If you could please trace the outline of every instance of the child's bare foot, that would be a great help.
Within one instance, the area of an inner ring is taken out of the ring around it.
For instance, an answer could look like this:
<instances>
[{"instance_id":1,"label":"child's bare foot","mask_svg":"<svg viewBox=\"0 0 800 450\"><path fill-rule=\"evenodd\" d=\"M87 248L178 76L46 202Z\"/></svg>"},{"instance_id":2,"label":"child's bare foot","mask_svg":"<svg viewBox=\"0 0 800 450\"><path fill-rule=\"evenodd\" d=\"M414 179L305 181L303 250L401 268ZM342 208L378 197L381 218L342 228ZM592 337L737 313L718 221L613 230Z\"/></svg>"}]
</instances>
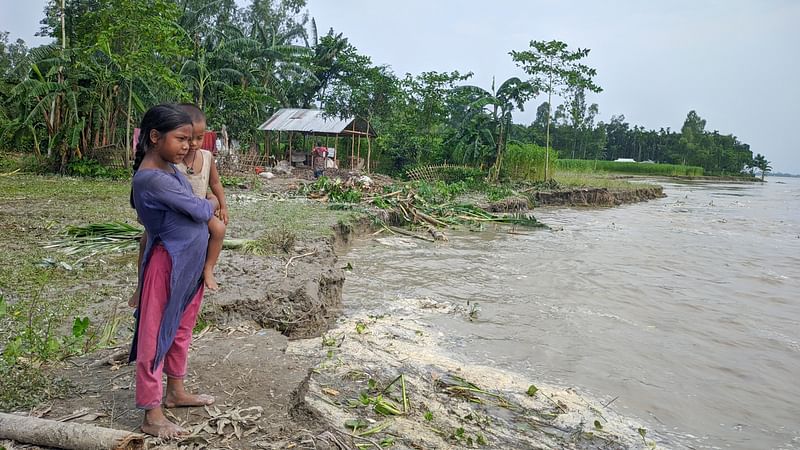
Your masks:
<instances>
[{"instance_id":1,"label":"child's bare foot","mask_svg":"<svg viewBox=\"0 0 800 450\"><path fill-rule=\"evenodd\" d=\"M165 416L161 408L160 407L146 411L144 420L140 428L144 433L166 439L173 439L190 434L187 430L168 420Z\"/></svg>"},{"instance_id":2,"label":"child's bare foot","mask_svg":"<svg viewBox=\"0 0 800 450\"><path fill-rule=\"evenodd\" d=\"M128 302L128 305L133 308L137 308L139 304L140 296L140 290L138 286L137 287L135 291L130 298Z\"/></svg>"},{"instance_id":3,"label":"child's bare foot","mask_svg":"<svg viewBox=\"0 0 800 450\"><path fill-rule=\"evenodd\" d=\"M167 392L166 398L164 404L165 407L170 408L181 407L204 406L212 405L215 401L213 396L205 394L190 394L185 391L180 392Z\"/></svg>"},{"instance_id":4,"label":"child's bare foot","mask_svg":"<svg viewBox=\"0 0 800 450\"><path fill-rule=\"evenodd\" d=\"M212 291L216 291L220 288L214 276L213 272L213 268L208 269L204 269L203 274L204 282L206 288Z\"/></svg>"}]
</instances>

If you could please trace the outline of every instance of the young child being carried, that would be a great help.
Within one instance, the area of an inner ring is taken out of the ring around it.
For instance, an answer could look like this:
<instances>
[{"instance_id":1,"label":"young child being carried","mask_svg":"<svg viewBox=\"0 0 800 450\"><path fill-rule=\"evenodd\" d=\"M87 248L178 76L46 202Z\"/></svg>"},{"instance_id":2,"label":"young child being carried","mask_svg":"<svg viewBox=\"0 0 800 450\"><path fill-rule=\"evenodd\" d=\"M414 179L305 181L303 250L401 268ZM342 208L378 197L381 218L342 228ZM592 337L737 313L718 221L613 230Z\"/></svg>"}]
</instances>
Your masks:
<instances>
[{"instance_id":1,"label":"young child being carried","mask_svg":"<svg viewBox=\"0 0 800 450\"><path fill-rule=\"evenodd\" d=\"M192 118L192 133L188 152L176 166L181 173L187 178L195 195L201 198L216 199L218 207L213 218L208 222L209 240L205 263L203 269L203 278L205 286L212 291L219 289L213 271L222 249L224 238L229 217L222 184L211 152L200 148L202 144L206 128L206 118L204 113L196 106L192 104L181 104L177 106ZM136 307L139 303L140 287L137 283L137 287L129 302L130 307ZM140 241L139 252L139 262L140 266L145 244L148 238L146 229ZM210 186L211 193L207 193Z\"/></svg>"},{"instance_id":2,"label":"young child being carried","mask_svg":"<svg viewBox=\"0 0 800 450\"><path fill-rule=\"evenodd\" d=\"M210 151L201 149L206 129L206 117L200 108L192 104L181 104L179 105L193 120L193 134L189 152L177 166L185 175L188 179L195 195L201 198L208 198L215 197L219 204L219 209L215 212L215 216L209 223L209 230L210 236L207 256L203 271L203 276L206 287L213 291L219 288L213 272L222 249L226 228L229 218L223 188L213 155ZM210 187L211 193L207 192Z\"/></svg>"}]
</instances>

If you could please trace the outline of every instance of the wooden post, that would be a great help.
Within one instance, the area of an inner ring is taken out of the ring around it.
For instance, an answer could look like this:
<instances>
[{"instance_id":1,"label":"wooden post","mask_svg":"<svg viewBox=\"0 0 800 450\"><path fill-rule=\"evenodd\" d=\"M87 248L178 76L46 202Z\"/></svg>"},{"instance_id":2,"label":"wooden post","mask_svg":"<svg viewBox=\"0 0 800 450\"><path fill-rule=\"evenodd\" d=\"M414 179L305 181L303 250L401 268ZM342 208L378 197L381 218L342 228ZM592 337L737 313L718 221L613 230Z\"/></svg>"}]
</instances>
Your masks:
<instances>
[{"instance_id":1,"label":"wooden post","mask_svg":"<svg viewBox=\"0 0 800 450\"><path fill-rule=\"evenodd\" d=\"M369 131L370 125L368 120L367 122L367 144L368 148L367 153L367 161L366 165L368 174L371 173L370 165L371 159L371 143Z\"/></svg>"},{"instance_id":2,"label":"wooden post","mask_svg":"<svg viewBox=\"0 0 800 450\"><path fill-rule=\"evenodd\" d=\"M357 157L356 161L359 162L360 162L361 158L360 155L361 155L360 151L361 145L361 137L359 134L358 138L357 151Z\"/></svg>"},{"instance_id":3,"label":"wooden post","mask_svg":"<svg viewBox=\"0 0 800 450\"><path fill-rule=\"evenodd\" d=\"M337 134L335 138L334 146L335 150L334 161L336 168L338 168L338 162L339 148L338 143L339 139L339 135Z\"/></svg>"},{"instance_id":4,"label":"wooden post","mask_svg":"<svg viewBox=\"0 0 800 450\"><path fill-rule=\"evenodd\" d=\"M265 146L266 154L266 161L267 161L266 165L269 166L270 148L270 132L267 130L265 133L265 142L266 148Z\"/></svg>"},{"instance_id":5,"label":"wooden post","mask_svg":"<svg viewBox=\"0 0 800 450\"><path fill-rule=\"evenodd\" d=\"M354 161L355 141L355 135L356 134L351 134L351 145L350 166L351 171L354 167ZM353 122L353 133L355 132L355 119Z\"/></svg>"},{"instance_id":6,"label":"wooden post","mask_svg":"<svg viewBox=\"0 0 800 450\"><path fill-rule=\"evenodd\" d=\"M287 160L289 161L290 167L292 163L292 133L290 130L288 133L288 155Z\"/></svg>"}]
</instances>

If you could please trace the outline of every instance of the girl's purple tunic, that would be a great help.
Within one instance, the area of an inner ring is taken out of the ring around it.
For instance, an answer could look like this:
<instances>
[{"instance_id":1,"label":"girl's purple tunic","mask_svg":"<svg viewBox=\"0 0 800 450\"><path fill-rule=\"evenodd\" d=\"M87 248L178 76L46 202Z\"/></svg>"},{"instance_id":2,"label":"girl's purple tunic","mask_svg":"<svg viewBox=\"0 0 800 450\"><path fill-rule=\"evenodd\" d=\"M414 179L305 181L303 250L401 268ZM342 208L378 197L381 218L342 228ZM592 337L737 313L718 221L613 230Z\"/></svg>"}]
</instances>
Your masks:
<instances>
[{"instance_id":1,"label":"girl's purple tunic","mask_svg":"<svg viewBox=\"0 0 800 450\"><path fill-rule=\"evenodd\" d=\"M137 171L132 180L133 201L140 221L145 227L148 237L139 272L139 286L143 285L144 274L153 246L160 241L170 255L172 264L169 298L163 314L158 337L154 367L158 366L172 344L184 310L199 288L208 245L208 220L214 215L210 201L195 196L187 179L170 165L175 172L171 173L156 169L144 169ZM137 322L129 361L136 360L138 335L138 313Z\"/></svg>"}]
</instances>

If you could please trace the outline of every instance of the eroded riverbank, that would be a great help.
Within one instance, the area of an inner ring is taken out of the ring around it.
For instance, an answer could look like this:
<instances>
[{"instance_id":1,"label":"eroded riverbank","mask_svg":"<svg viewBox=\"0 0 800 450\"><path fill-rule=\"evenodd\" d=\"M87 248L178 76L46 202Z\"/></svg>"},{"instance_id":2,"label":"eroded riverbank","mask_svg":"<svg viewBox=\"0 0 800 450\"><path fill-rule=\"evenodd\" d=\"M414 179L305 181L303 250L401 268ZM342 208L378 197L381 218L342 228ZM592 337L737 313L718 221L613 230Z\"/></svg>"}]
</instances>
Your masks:
<instances>
[{"instance_id":1,"label":"eroded riverbank","mask_svg":"<svg viewBox=\"0 0 800 450\"><path fill-rule=\"evenodd\" d=\"M182 444L188 448L246 448L288 445L366 442L346 435L355 433L310 400L321 380L313 376L329 361L309 349L325 347L323 338L328 322L340 313L345 270L337 255L354 237L371 231L369 222L352 212L330 211L321 203L289 198L273 191L231 190L229 202L233 219L228 236L282 244L261 256L224 251L217 271L223 290L206 298L201 327L191 354L190 387L214 394L218 401L216 409L173 410L174 418L197 433ZM77 415L74 420L135 431L141 414L133 409L132 367L121 364L133 324L125 303L133 278L133 255L110 255L79 260L41 249L41 242L63 225L114 220L136 221L126 204L127 184L90 182L71 179L21 176L3 189L3 224L7 230L2 293L11 302L29 302L26 292L35 291L36 275L46 272L51 284L39 291L42 298L57 299L65 290L88 301L87 310L74 313L89 316L94 327L112 323L114 335L106 342L112 348L45 368L56 379L68 380L68 394L27 410L46 419ZM568 442L583 446L637 443L629 425L606 419L596 402L588 400L586 409L575 394L516 378L513 374L489 373L486 368L468 366L461 364L464 379L481 385L490 399L501 399L514 407L497 410L475 410L472 419L465 419L471 405L462 398L451 399L462 414L437 413L440 427L454 426L450 437L444 430L416 441L410 436L394 436L396 446L424 442L443 446L472 444L492 448L503 443ZM352 364L382 365L407 370L411 399L433 396L429 381L432 374L458 371L455 363L424 338L424 329L404 328L421 339L407 342L410 355L427 351L431 371L399 365L397 360L359 360L358 347L351 347L364 333L358 333L337 349L336 357ZM382 339L389 329L400 326L388 319L377 321L368 326L376 339L366 343L390 354L395 343ZM418 405L400 418L396 434L427 423L413 425L422 413ZM49 208L52 190L74 206L68 210ZM529 398L520 389L525 383L536 384L543 394ZM500 419L493 425L489 416L483 424L454 425L496 413ZM517 423L530 428L517 438L508 428ZM285 336L295 338L317 336L293 346ZM447 409L446 396L438 404L431 403L429 408ZM588 419L594 415L593 408L600 412L599 427ZM550 407L542 403L545 393L556 400ZM549 430L561 435L552 439ZM37 265L46 258L48 266Z\"/></svg>"},{"instance_id":2,"label":"eroded riverbank","mask_svg":"<svg viewBox=\"0 0 800 450\"><path fill-rule=\"evenodd\" d=\"M798 412L793 378L798 366L800 306L793 294L798 291L800 255L800 183L791 179L773 179L767 184L663 181L668 198L614 208L541 208L535 213L552 231L527 233L488 230L484 233L453 233L447 247L418 243L400 246L385 241L355 246L344 259L355 265L344 291L345 310L375 315L397 300L425 298L479 310L474 319L430 313L422 319L441 335L437 343L453 358L466 363L488 365L561 386L575 386L625 416L637 418L658 441L659 447L689 448L795 448L800 434L795 422Z\"/></svg>"}]
</instances>

